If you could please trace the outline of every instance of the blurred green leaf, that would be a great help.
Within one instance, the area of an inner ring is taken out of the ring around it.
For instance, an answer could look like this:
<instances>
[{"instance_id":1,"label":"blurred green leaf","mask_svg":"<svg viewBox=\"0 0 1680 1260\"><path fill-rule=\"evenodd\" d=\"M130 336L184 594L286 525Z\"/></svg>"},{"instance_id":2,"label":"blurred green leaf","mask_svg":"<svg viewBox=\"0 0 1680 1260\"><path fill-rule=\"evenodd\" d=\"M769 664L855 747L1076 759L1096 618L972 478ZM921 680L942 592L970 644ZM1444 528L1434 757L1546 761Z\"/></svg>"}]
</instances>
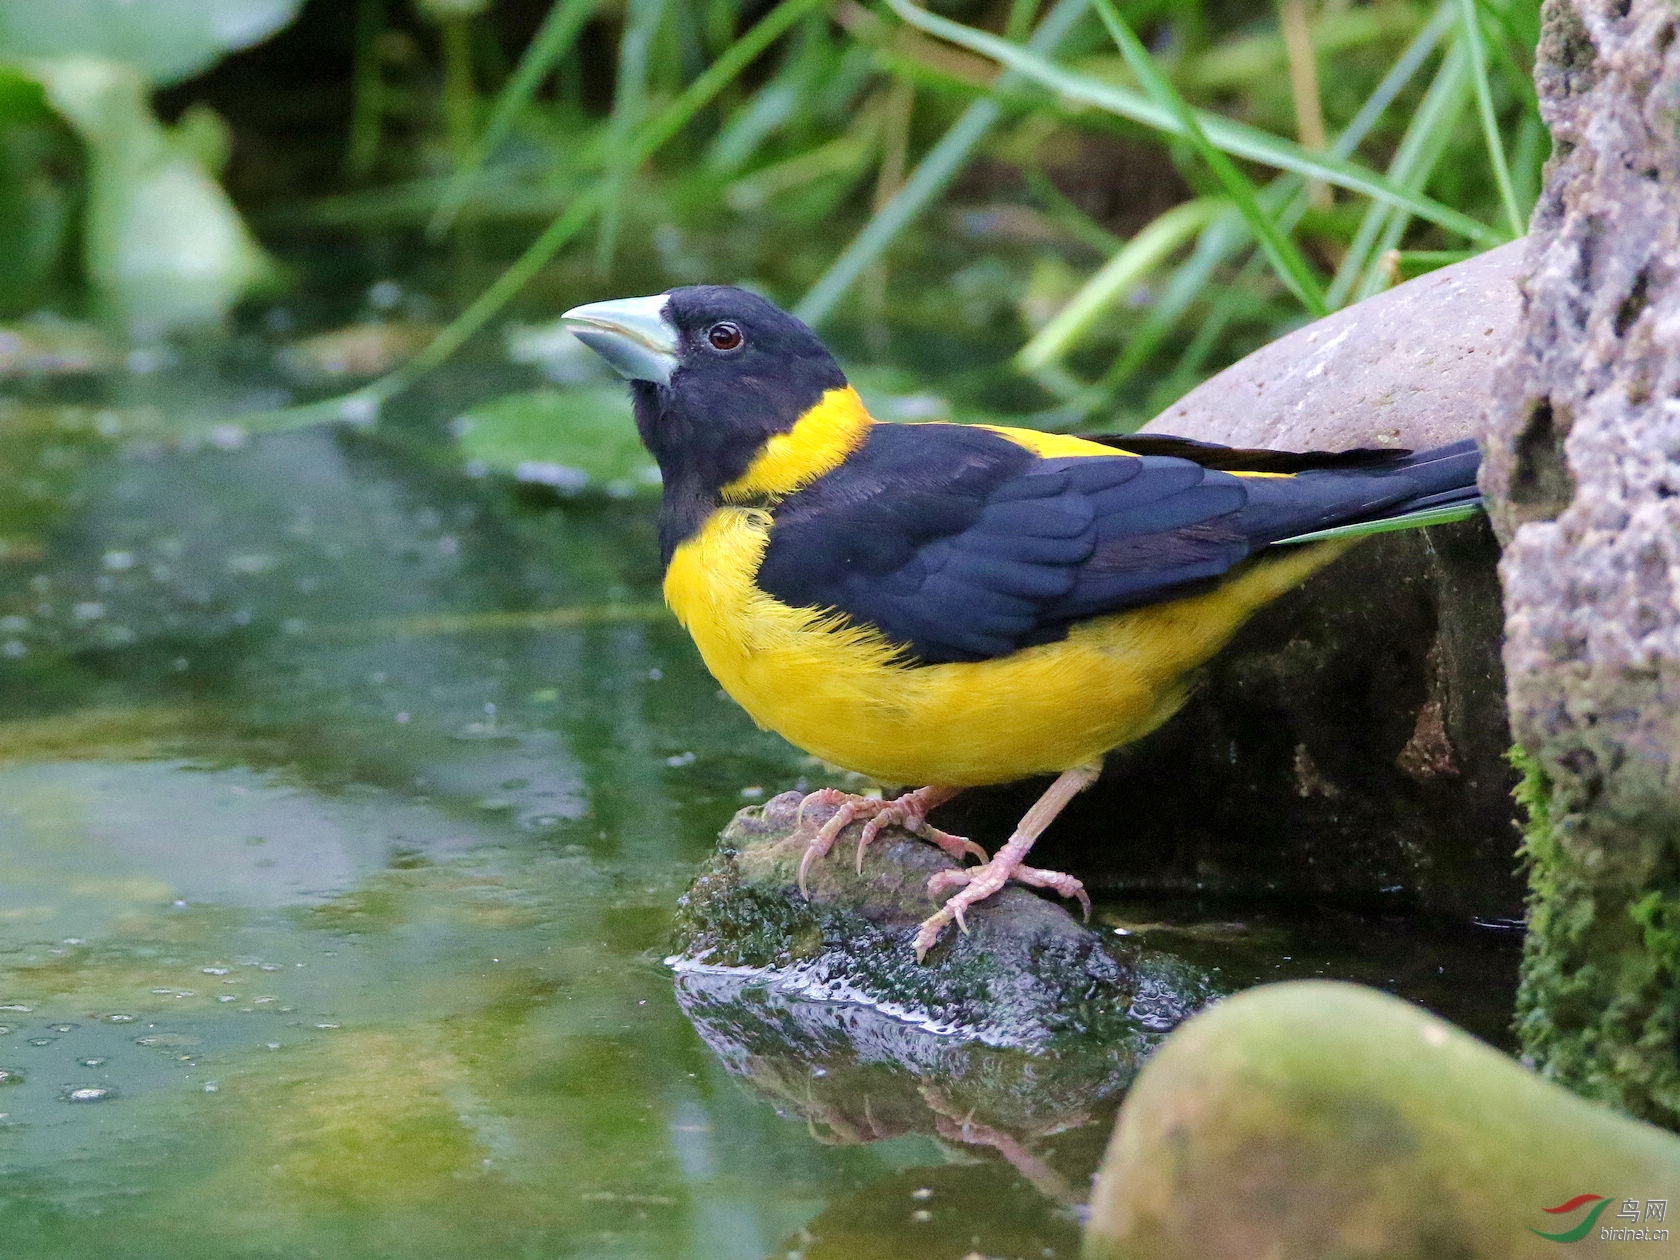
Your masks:
<instances>
[{"instance_id":1,"label":"blurred green leaf","mask_svg":"<svg viewBox=\"0 0 1680 1260\"><path fill-rule=\"evenodd\" d=\"M525 482L550 486L560 493L602 493L614 496L658 493L657 471L639 440L620 384L570 390L542 389L503 396L478 406L457 419L452 426L465 461Z\"/></svg>"},{"instance_id":2,"label":"blurred green leaf","mask_svg":"<svg viewBox=\"0 0 1680 1260\"><path fill-rule=\"evenodd\" d=\"M76 219L81 199L79 148L73 135L47 104L41 85L12 68L0 66L0 238L7 246L0 254L0 311L10 314L25 311L45 298L69 274Z\"/></svg>"},{"instance_id":3,"label":"blurred green leaf","mask_svg":"<svg viewBox=\"0 0 1680 1260\"><path fill-rule=\"evenodd\" d=\"M202 71L228 52L255 44L293 20L303 0L50 0L13 0L0 5L0 55L29 58L86 55L124 62L158 85L176 83Z\"/></svg>"},{"instance_id":4,"label":"blurred green leaf","mask_svg":"<svg viewBox=\"0 0 1680 1260\"><path fill-rule=\"evenodd\" d=\"M165 329L220 320L240 297L270 273L268 261L225 194L194 154L151 113L147 84L132 66L91 57L67 57L30 62L27 70L40 81L52 106L67 120L86 146L89 169L88 205L83 246L86 277L95 294L116 318L133 328Z\"/></svg>"}]
</instances>

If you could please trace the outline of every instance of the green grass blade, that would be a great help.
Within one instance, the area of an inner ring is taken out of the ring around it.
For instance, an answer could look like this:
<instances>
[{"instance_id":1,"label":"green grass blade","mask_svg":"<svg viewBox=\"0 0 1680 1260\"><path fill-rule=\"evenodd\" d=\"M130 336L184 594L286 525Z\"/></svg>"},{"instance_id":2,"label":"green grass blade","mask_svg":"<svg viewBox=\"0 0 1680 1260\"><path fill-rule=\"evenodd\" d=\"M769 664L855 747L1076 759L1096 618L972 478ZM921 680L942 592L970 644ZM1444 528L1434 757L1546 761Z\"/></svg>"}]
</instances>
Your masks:
<instances>
[{"instance_id":1,"label":"green grass blade","mask_svg":"<svg viewBox=\"0 0 1680 1260\"><path fill-rule=\"evenodd\" d=\"M1508 240L1505 233L1356 164L1314 153L1277 135L1200 110L1195 116L1208 139L1225 153L1326 182L1401 209L1488 247ZM971 49L1072 100L1110 112L1155 130L1174 135L1185 134L1170 111L1139 93L1055 66L1033 50L940 17L903 0L885 0L908 23L932 35Z\"/></svg>"},{"instance_id":2,"label":"green grass blade","mask_svg":"<svg viewBox=\"0 0 1680 1260\"><path fill-rule=\"evenodd\" d=\"M1450 523L1468 519L1485 511L1480 501L1426 509L1381 521L1334 527L1276 541L1272 546L1282 546L1341 538L1355 538Z\"/></svg>"},{"instance_id":3,"label":"green grass blade","mask_svg":"<svg viewBox=\"0 0 1680 1260\"><path fill-rule=\"evenodd\" d=\"M346 176L355 181L364 180L371 174L382 137L385 93L378 53L378 43L385 26L383 0L359 0L355 16L350 137L344 164Z\"/></svg>"},{"instance_id":4,"label":"green grass blade","mask_svg":"<svg viewBox=\"0 0 1680 1260\"><path fill-rule=\"evenodd\" d=\"M1523 234L1526 229L1524 217L1519 207L1494 108L1488 74L1488 67L1477 10L1476 0L1459 0L1462 28L1485 141L1495 180L1513 239Z\"/></svg>"},{"instance_id":5,"label":"green grass blade","mask_svg":"<svg viewBox=\"0 0 1680 1260\"><path fill-rule=\"evenodd\" d=\"M1356 300L1362 300L1390 286L1395 278L1390 266L1390 251L1397 251L1410 224L1409 217L1397 211L1390 214L1379 236L1369 265L1356 292ZM1416 153L1414 187L1425 187L1451 145L1453 127L1451 121L1446 126L1423 129ZM1460 41L1452 51L1459 54L1458 92L1451 117L1454 122L1468 106L1472 92L1468 53Z\"/></svg>"},{"instance_id":6,"label":"green grass blade","mask_svg":"<svg viewBox=\"0 0 1680 1260\"><path fill-rule=\"evenodd\" d=\"M870 220L793 310L796 316L813 327L822 322L848 290L900 232L946 188L1002 114L1002 107L996 100L984 99L973 102L917 165L903 185ZM1025 46L1036 56L1053 51L1085 11L1087 0L1058 0Z\"/></svg>"},{"instance_id":7,"label":"green grass blade","mask_svg":"<svg viewBox=\"0 0 1680 1260\"><path fill-rule=\"evenodd\" d=\"M1029 191L1052 220L1072 237L1100 255L1107 256L1126 245L1126 241L1099 224L1057 187L1040 166L1024 168L1023 173Z\"/></svg>"},{"instance_id":8,"label":"green grass blade","mask_svg":"<svg viewBox=\"0 0 1680 1260\"><path fill-rule=\"evenodd\" d=\"M1398 184L1420 188L1432 171L1445 139L1450 137L1453 126L1469 99L1470 87L1467 61L1461 39L1453 41L1405 131L1390 163L1387 176ZM1326 297L1333 309L1341 306L1357 291L1364 291L1361 282L1378 242L1391 231L1391 222L1398 218L1395 206L1375 203L1368 208Z\"/></svg>"},{"instance_id":9,"label":"green grass blade","mask_svg":"<svg viewBox=\"0 0 1680 1260\"><path fill-rule=\"evenodd\" d=\"M1415 36L1329 150L1330 155L1339 159L1349 158L1399 94L1428 60L1454 23L1453 0L1441 0L1431 18Z\"/></svg>"},{"instance_id":10,"label":"green grass blade","mask_svg":"<svg viewBox=\"0 0 1680 1260\"><path fill-rule=\"evenodd\" d=\"M607 195L602 207L595 253L596 272L603 275L611 268L623 215L624 202L638 159L634 158L629 141L643 121L648 97L650 56L653 40L666 11L666 0L630 0L625 28L620 40L614 103L607 131L614 141L604 178Z\"/></svg>"},{"instance_id":11,"label":"green grass blade","mask_svg":"<svg viewBox=\"0 0 1680 1260\"><path fill-rule=\"evenodd\" d=\"M1174 269L1137 330L1128 339L1120 355L1090 392L1090 407L1100 406L1153 355L1197 297L1203 294L1215 269L1236 253L1248 238L1235 211L1220 217L1203 230L1190 257ZM1346 127L1329 146L1328 156L1340 160L1353 154L1407 84L1413 78L1454 23L1453 0L1443 0L1432 17L1415 36ZM1277 221L1284 230L1291 230L1306 209L1302 178L1287 172L1276 177L1260 194L1263 204L1282 205Z\"/></svg>"},{"instance_id":12,"label":"green grass blade","mask_svg":"<svg viewBox=\"0 0 1680 1260\"><path fill-rule=\"evenodd\" d=\"M664 146L773 42L801 19L824 5L825 0L782 0L776 6L721 54L666 107L654 116L639 134L633 146L634 161L639 163Z\"/></svg>"},{"instance_id":13,"label":"green grass blade","mask_svg":"<svg viewBox=\"0 0 1680 1260\"><path fill-rule=\"evenodd\" d=\"M1179 204L1161 214L1140 230L1083 284L1073 298L1016 354L1016 365L1029 375L1057 360L1088 330L1091 324L1129 288L1229 207L1223 198L1202 198Z\"/></svg>"},{"instance_id":14,"label":"green grass blade","mask_svg":"<svg viewBox=\"0 0 1680 1260\"><path fill-rule=\"evenodd\" d=\"M1149 395L1145 411L1148 416L1157 415L1198 383L1205 375L1204 366L1231 324L1253 306L1253 286L1262 270L1259 254L1251 254L1231 282L1218 288L1206 312L1199 318L1193 335L1171 370L1155 384Z\"/></svg>"},{"instance_id":15,"label":"green grass blade","mask_svg":"<svg viewBox=\"0 0 1680 1260\"><path fill-rule=\"evenodd\" d=\"M766 140L797 116L812 92L819 73L819 55L811 55L814 23L808 25L801 34L799 42L772 76L747 99L722 125L710 141L702 162L707 170L718 175L729 176L739 173L755 155Z\"/></svg>"},{"instance_id":16,"label":"green grass blade","mask_svg":"<svg viewBox=\"0 0 1680 1260\"><path fill-rule=\"evenodd\" d=\"M1290 239L1279 231L1273 219L1261 209L1253 186L1222 151L1211 143L1191 109L1155 65L1153 59L1109 0L1093 0L1100 17L1135 76L1154 100L1169 109L1181 130L1213 172L1271 262L1279 276L1315 318L1328 313L1321 288L1305 260Z\"/></svg>"},{"instance_id":17,"label":"green grass blade","mask_svg":"<svg viewBox=\"0 0 1680 1260\"><path fill-rule=\"evenodd\" d=\"M426 232L433 241L445 234L477 185L484 163L506 137L519 114L530 105L540 84L572 47L594 9L596 0L555 0L511 76L496 97L484 129L443 192Z\"/></svg>"}]
</instances>

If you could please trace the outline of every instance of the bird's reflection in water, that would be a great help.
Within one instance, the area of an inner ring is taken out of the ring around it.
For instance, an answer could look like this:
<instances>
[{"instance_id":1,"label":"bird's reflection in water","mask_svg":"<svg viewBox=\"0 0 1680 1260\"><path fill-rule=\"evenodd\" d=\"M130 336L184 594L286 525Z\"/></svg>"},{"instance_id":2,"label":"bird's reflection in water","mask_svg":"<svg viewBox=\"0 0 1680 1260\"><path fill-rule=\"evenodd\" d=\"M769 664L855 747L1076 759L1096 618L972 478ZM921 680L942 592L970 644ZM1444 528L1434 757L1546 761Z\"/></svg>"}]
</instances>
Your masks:
<instances>
[{"instance_id":1,"label":"bird's reflection in water","mask_svg":"<svg viewBox=\"0 0 1680 1260\"><path fill-rule=\"evenodd\" d=\"M862 1004L814 1000L780 993L760 972L697 968L678 971L675 996L701 1037L731 1072L745 1079L783 1114L804 1119L814 1140L831 1145L854 1145L919 1134L939 1140L950 1160L1004 1161L1051 1206L1066 1210L1081 1205L1124 1090L1135 1073L1143 1048L1078 1042L1038 1052L1001 1048L930 1032Z\"/></svg>"}]
</instances>

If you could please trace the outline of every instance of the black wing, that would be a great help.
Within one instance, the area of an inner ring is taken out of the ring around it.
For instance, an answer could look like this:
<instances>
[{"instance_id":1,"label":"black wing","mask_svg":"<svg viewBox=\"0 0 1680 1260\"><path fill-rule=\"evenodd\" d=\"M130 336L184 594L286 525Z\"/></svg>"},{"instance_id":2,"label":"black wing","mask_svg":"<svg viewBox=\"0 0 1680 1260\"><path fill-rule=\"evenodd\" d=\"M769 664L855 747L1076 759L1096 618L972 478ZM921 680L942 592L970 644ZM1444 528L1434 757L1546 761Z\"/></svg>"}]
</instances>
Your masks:
<instances>
[{"instance_id":1,"label":"black wing","mask_svg":"<svg viewBox=\"0 0 1680 1260\"><path fill-rule=\"evenodd\" d=\"M1400 474L1409 462L1389 451L1380 470L1361 460L1357 467L1289 478L1241 478L1178 455L1126 455L1041 459L994 432L955 425L878 425L846 463L778 505L758 580L763 590L790 606L836 609L902 645L908 662L977 661L1064 637L1070 625L1084 618L1186 594L1277 539L1362 516L1417 495L1425 487Z\"/></svg>"}]
</instances>

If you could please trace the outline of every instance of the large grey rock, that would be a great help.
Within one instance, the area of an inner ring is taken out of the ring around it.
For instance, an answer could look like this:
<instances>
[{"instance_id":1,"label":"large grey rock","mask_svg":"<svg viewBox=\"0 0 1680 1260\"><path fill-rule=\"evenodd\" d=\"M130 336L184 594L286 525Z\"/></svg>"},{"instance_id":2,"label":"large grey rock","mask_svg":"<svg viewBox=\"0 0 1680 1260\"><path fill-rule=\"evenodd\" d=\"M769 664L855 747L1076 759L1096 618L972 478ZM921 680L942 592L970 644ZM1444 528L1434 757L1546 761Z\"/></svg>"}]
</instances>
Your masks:
<instances>
[{"instance_id":1,"label":"large grey rock","mask_svg":"<svg viewBox=\"0 0 1680 1260\"><path fill-rule=\"evenodd\" d=\"M1233 445L1301 449L1342 449L1352 446L1426 448L1477 435L1479 421L1488 404L1494 371L1509 345L1519 316L1523 242L1513 242L1455 265L1436 270L1328 316L1266 345L1197 387L1150 422L1144 429Z\"/></svg>"},{"instance_id":2,"label":"large grey rock","mask_svg":"<svg viewBox=\"0 0 1680 1260\"><path fill-rule=\"evenodd\" d=\"M1536 76L1555 151L1528 240L1523 319L1490 408L1486 487L1505 546L1506 650L1512 732L1535 759L1534 793L1551 818L1530 833L1533 914L1520 1023L1526 1049L1551 1076L1674 1126L1680 1119L1680 887L1680 558L1680 48L1675 7L1663 0L1548 0Z\"/></svg>"}]
</instances>

